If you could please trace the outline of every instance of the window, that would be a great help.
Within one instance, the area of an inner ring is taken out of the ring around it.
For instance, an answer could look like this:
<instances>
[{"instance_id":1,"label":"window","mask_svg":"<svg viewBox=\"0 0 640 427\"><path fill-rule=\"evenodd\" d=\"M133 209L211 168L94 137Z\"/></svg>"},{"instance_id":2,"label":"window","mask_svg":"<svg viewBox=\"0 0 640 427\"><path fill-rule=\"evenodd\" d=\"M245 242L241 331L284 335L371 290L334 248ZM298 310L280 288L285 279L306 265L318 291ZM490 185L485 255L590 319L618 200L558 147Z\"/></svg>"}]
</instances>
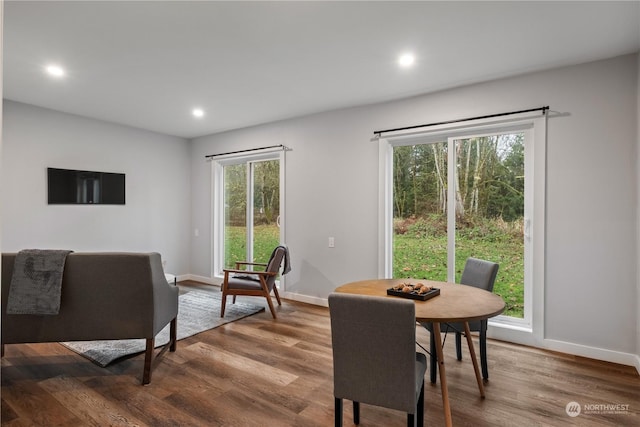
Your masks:
<instances>
[{"instance_id":1,"label":"window","mask_svg":"<svg viewBox=\"0 0 640 427\"><path fill-rule=\"evenodd\" d=\"M390 135L380 140L381 200L381 226L380 276L385 277L409 277L458 282L467 257L471 256L491 260L501 265L494 289L505 300L506 310L493 321L531 333L537 324L542 335L542 318L535 313L542 313L544 222L544 149L545 121L542 117L526 118L519 116L513 120L496 122L476 121L463 127L447 126L431 129L427 132Z\"/></svg>"},{"instance_id":2,"label":"window","mask_svg":"<svg viewBox=\"0 0 640 427\"><path fill-rule=\"evenodd\" d=\"M284 152L264 150L257 154L224 157L212 161L213 194L213 268L214 276L222 277L224 268L235 268L235 261L267 262L273 249L284 239L283 215L284 197Z\"/></svg>"}]
</instances>

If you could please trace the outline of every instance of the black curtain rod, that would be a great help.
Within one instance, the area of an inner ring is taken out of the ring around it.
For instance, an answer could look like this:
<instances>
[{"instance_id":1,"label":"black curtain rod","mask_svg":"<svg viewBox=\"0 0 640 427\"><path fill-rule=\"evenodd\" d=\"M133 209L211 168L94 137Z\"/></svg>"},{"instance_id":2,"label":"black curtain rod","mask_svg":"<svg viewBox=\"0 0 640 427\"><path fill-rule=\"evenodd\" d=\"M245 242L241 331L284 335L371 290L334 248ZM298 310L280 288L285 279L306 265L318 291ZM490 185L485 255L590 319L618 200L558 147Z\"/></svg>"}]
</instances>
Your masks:
<instances>
[{"instance_id":1,"label":"black curtain rod","mask_svg":"<svg viewBox=\"0 0 640 427\"><path fill-rule=\"evenodd\" d=\"M543 116L549 108L549 106L545 106L543 107L536 108L525 110L515 111L482 116L473 117L440 122L406 127L399 128L374 131L374 135L381 136L382 133L386 133L391 132L407 130L425 127L429 127L433 126L457 123L460 122L504 116L537 111L542 111Z\"/></svg>"},{"instance_id":2,"label":"black curtain rod","mask_svg":"<svg viewBox=\"0 0 640 427\"><path fill-rule=\"evenodd\" d=\"M210 158L227 155L236 154L247 152L257 151L262 150L274 148L280 148L284 149L286 148L284 145L280 144L281 145L277 145L265 147L249 149L235 151L216 154L208 155L204 157L209 158Z\"/></svg>"}]
</instances>

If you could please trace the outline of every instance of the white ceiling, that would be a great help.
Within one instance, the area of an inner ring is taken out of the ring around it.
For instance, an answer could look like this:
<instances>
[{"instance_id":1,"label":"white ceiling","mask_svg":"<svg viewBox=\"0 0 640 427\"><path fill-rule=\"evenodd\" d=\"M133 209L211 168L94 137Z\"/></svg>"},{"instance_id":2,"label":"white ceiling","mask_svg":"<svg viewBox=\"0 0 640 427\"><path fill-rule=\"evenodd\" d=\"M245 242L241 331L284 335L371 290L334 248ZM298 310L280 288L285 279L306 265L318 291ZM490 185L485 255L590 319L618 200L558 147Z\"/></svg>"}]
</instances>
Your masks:
<instances>
[{"instance_id":1,"label":"white ceiling","mask_svg":"<svg viewBox=\"0 0 640 427\"><path fill-rule=\"evenodd\" d=\"M640 2L309 2L71 1L4 1L4 98L187 138L333 109L396 99L491 79L631 53L640 51ZM396 64L397 56L404 51L413 51L418 59L412 70L400 69ZM61 64L69 73L64 79L52 79L42 71L50 61ZM190 111L197 106L206 110L203 118L195 120Z\"/></svg>"}]
</instances>

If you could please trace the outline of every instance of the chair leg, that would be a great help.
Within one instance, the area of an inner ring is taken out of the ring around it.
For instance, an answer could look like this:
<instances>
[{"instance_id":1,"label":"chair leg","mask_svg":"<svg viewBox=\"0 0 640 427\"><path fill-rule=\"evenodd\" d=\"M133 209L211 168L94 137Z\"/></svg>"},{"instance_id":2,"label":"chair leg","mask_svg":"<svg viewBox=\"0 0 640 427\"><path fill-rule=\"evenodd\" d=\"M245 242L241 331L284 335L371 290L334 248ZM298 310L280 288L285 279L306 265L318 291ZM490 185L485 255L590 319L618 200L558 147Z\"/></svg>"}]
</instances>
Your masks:
<instances>
[{"instance_id":1,"label":"chair leg","mask_svg":"<svg viewBox=\"0 0 640 427\"><path fill-rule=\"evenodd\" d=\"M150 383L152 367L154 353L155 343L155 338L147 338L146 341L145 359L144 362L143 375L142 384L145 385Z\"/></svg>"},{"instance_id":2,"label":"chair leg","mask_svg":"<svg viewBox=\"0 0 640 427\"><path fill-rule=\"evenodd\" d=\"M417 427L423 427L424 425L424 382L423 380L420 393L417 404Z\"/></svg>"},{"instance_id":3,"label":"chair leg","mask_svg":"<svg viewBox=\"0 0 640 427\"><path fill-rule=\"evenodd\" d=\"M279 293L276 286L274 284L273 291L278 303L278 305L282 305L281 302L280 298Z\"/></svg>"},{"instance_id":4,"label":"chair leg","mask_svg":"<svg viewBox=\"0 0 640 427\"><path fill-rule=\"evenodd\" d=\"M226 293L223 292L223 294L221 300L221 308L220 317L223 318L225 313L226 301L227 297Z\"/></svg>"},{"instance_id":5,"label":"chair leg","mask_svg":"<svg viewBox=\"0 0 640 427\"><path fill-rule=\"evenodd\" d=\"M275 319L277 318L274 305L273 305L271 297L269 294L266 294L265 298L266 298L268 304L273 317Z\"/></svg>"},{"instance_id":6,"label":"chair leg","mask_svg":"<svg viewBox=\"0 0 640 427\"><path fill-rule=\"evenodd\" d=\"M456 332L455 334L456 352L457 360L460 361L462 360L462 351L461 338L462 334L460 332Z\"/></svg>"},{"instance_id":7,"label":"chair leg","mask_svg":"<svg viewBox=\"0 0 640 427\"><path fill-rule=\"evenodd\" d=\"M484 380L488 380L489 377L488 372L487 357L486 326L483 321L483 324L481 325L480 336L479 334L480 352L481 366L482 372L482 376Z\"/></svg>"},{"instance_id":8,"label":"chair leg","mask_svg":"<svg viewBox=\"0 0 640 427\"><path fill-rule=\"evenodd\" d=\"M173 319L172 319L170 323L170 349L171 353L176 351L177 343L177 317Z\"/></svg>"},{"instance_id":9,"label":"chair leg","mask_svg":"<svg viewBox=\"0 0 640 427\"><path fill-rule=\"evenodd\" d=\"M353 414L354 424L359 425L360 419L360 406L359 402L355 401L353 401Z\"/></svg>"},{"instance_id":10,"label":"chair leg","mask_svg":"<svg viewBox=\"0 0 640 427\"><path fill-rule=\"evenodd\" d=\"M343 423L342 421L343 419L343 404L342 399L338 398L334 398L335 408L335 427L342 427Z\"/></svg>"},{"instance_id":11,"label":"chair leg","mask_svg":"<svg viewBox=\"0 0 640 427\"><path fill-rule=\"evenodd\" d=\"M236 295L233 295L232 303L235 304L236 302Z\"/></svg>"},{"instance_id":12,"label":"chair leg","mask_svg":"<svg viewBox=\"0 0 640 427\"><path fill-rule=\"evenodd\" d=\"M433 331L430 331L430 377L431 383L435 384L437 376L437 359L436 348Z\"/></svg>"},{"instance_id":13,"label":"chair leg","mask_svg":"<svg viewBox=\"0 0 640 427\"><path fill-rule=\"evenodd\" d=\"M260 276L260 280L262 289L262 294L266 299L271 312L273 318L277 320L277 316L275 310L270 293L271 293L268 286L266 282L262 276ZM275 290L275 286L273 289Z\"/></svg>"}]
</instances>

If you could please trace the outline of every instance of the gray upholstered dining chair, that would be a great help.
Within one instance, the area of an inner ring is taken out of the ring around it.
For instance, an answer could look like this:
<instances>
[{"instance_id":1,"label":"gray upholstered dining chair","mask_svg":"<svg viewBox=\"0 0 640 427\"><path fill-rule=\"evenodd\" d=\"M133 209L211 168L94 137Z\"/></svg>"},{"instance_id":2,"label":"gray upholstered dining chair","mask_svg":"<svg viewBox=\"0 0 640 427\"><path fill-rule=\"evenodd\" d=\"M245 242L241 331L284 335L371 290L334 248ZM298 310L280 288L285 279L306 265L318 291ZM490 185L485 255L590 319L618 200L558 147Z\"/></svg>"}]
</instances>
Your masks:
<instances>
[{"instance_id":1,"label":"gray upholstered dining chair","mask_svg":"<svg viewBox=\"0 0 640 427\"><path fill-rule=\"evenodd\" d=\"M492 292L499 267L497 263L470 257L466 261L465 266L460 281L461 284L472 286ZM489 377L488 373L486 339L488 320L485 320L469 322L470 331L479 332L480 354L482 373L483 379L487 380ZM463 333L464 327L462 323L441 323L441 332L455 332L456 354L458 360L462 360L462 352L461 337ZM435 347L434 336L431 323L424 323L423 326L430 331L430 352L431 382L436 383L437 365L437 358Z\"/></svg>"},{"instance_id":2,"label":"gray upholstered dining chair","mask_svg":"<svg viewBox=\"0 0 640 427\"><path fill-rule=\"evenodd\" d=\"M343 410L342 399L352 400L354 423L359 425L360 403L369 404L407 412L408 426L414 427L417 419L417 426L424 426L424 380L427 364L425 355L416 352L415 335L416 327L414 302L410 300L349 294L331 293L328 299L329 303L333 352L335 412L335 427L342 426Z\"/></svg>"},{"instance_id":3,"label":"gray upholstered dining chair","mask_svg":"<svg viewBox=\"0 0 640 427\"><path fill-rule=\"evenodd\" d=\"M224 278L222 286L221 317L224 317L227 296L232 295L234 304L237 295L254 296L260 296L265 297L269 306L273 319L277 317L271 298L271 291L276 298L278 305L282 305L276 285L276 278L280 270L281 265L284 263L282 274L287 274L290 270L289 252L287 246L282 245L275 247L267 264L241 261L236 262L236 269L224 269ZM250 270L240 268L248 266L258 266L264 268L264 270Z\"/></svg>"}]
</instances>

